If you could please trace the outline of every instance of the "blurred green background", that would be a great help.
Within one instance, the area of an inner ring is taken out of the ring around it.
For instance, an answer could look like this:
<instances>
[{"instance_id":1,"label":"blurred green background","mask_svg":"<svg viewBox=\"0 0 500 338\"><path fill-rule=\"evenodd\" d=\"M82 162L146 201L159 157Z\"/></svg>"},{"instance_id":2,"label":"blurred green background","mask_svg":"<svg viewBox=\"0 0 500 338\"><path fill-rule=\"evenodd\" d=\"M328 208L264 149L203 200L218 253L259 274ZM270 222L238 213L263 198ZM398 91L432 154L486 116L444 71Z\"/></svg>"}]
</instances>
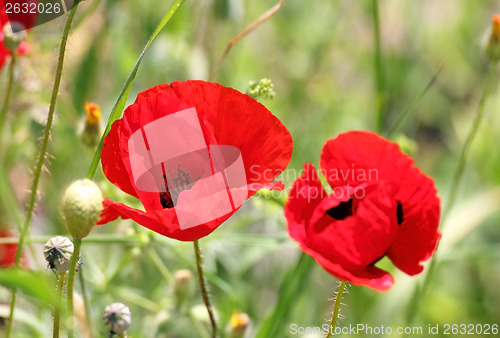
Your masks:
<instances>
[{"instance_id":1,"label":"blurred green background","mask_svg":"<svg viewBox=\"0 0 500 338\"><path fill-rule=\"evenodd\" d=\"M246 92L249 81L269 77L275 85L276 99L262 101L289 129L295 141L290 170L300 170L305 162L318 163L323 143L343 131L359 129L376 130L377 99L373 13L373 0L295 1L287 0L280 12L234 46L222 64L214 81ZM483 51L493 13L500 12L499 1L441 0L379 0L383 101L386 119L380 131L385 136L403 111L413 108L395 138L410 144L417 165L435 180L443 203L447 201L452 176L463 144L471 126L486 79L487 61ZM105 123L125 81L148 38L174 1L154 0L91 0L83 2L78 10L76 25L70 39L47 163L40 189L40 196L31 228L35 251L25 250L31 269L44 271L51 281L54 275L46 269L42 254L43 243L52 236L66 233L57 212L60 195L71 181L86 176L94 151L81 143L78 133L85 116L84 101L99 103ZM250 336L254 336L276 306L282 312L273 337L290 337L290 325L320 326L330 319L336 280L306 256L297 266L300 252L296 244L288 238L282 205L284 198L272 198L263 194L249 199L241 210L211 235L201 240L207 276L221 327L227 327L233 311L247 312L252 322ZM412 326L455 324L500 324L500 141L500 100L496 89L489 102L479 135L472 146L464 178L436 257L438 265L427 293L423 294ZM128 334L134 337L197 337L206 333L199 290L179 308L175 308L172 273L181 268L196 273L192 245L161 237L128 220L97 227L83 245L81 270L91 305L92 330L96 336L106 335L101 319L105 305L119 300L131 308L133 320ZM230 39L272 6L274 1L240 0L187 0L155 41L143 61L128 101L132 104L137 93L158 84L187 79L207 79ZM0 194L0 223L15 230L23 218L33 166L46 117L63 19L33 29L27 38L33 52L19 59L13 96L6 126L0 136L3 168L14 191L2 184ZM382 266L394 272L396 283L390 291L381 294L364 287L349 287L341 312L340 327L359 324L396 327L405 325L411 296L423 277L407 277L383 261ZM15 337L46 337L51 329L51 310L28 296L19 297ZM138 205L133 199L121 193L99 172L96 179L107 198ZM9 289L0 288L0 316L8 315ZM5 67L0 75L0 98L6 90L7 72ZM287 174L284 181L288 189L296 175Z\"/></svg>"}]
</instances>

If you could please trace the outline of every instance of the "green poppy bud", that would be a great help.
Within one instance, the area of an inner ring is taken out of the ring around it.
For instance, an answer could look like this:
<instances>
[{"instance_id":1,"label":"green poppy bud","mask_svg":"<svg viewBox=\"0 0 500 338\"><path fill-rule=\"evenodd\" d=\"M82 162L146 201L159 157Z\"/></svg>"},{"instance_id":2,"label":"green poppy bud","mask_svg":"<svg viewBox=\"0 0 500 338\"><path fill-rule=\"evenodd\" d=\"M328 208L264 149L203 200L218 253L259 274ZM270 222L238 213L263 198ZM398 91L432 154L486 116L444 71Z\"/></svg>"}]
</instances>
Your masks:
<instances>
[{"instance_id":1,"label":"green poppy bud","mask_svg":"<svg viewBox=\"0 0 500 338\"><path fill-rule=\"evenodd\" d=\"M15 53L21 43L26 37L26 33L25 28L21 23L17 22L12 22L4 25L3 28L4 39L3 42L5 46L9 49L11 53ZM13 32L11 25L16 26L16 33Z\"/></svg>"},{"instance_id":2,"label":"green poppy bud","mask_svg":"<svg viewBox=\"0 0 500 338\"><path fill-rule=\"evenodd\" d=\"M186 269L182 269L184 270L179 270L174 273L174 293L177 304L181 304L187 299L193 296L195 289L195 282L192 272Z\"/></svg>"},{"instance_id":3,"label":"green poppy bud","mask_svg":"<svg viewBox=\"0 0 500 338\"><path fill-rule=\"evenodd\" d=\"M490 35L486 47L486 54L491 62L498 62L500 59L500 14L496 14L492 16L492 21Z\"/></svg>"},{"instance_id":4,"label":"green poppy bud","mask_svg":"<svg viewBox=\"0 0 500 338\"><path fill-rule=\"evenodd\" d=\"M69 233L76 239L80 239L87 236L99 218L103 207L103 196L98 186L91 180L85 179L73 182L66 190L63 195L61 206L61 213L63 221Z\"/></svg>"},{"instance_id":5,"label":"green poppy bud","mask_svg":"<svg viewBox=\"0 0 500 338\"><path fill-rule=\"evenodd\" d=\"M252 96L255 100L268 99L273 99L275 95L274 86L271 80L267 78L262 78L259 82L251 81L249 83L249 87L246 94Z\"/></svg>"},{"instance_id":6,"label":"green poppy bud","mask_svg":"<svg viewBox=\"0 0 500 338\"><path fill-rule=\"evenodd\" d=\"M250 318L246 313L236 312L232 314L230 321L229 333L228 338L243 338L248 336L249 328L251 323Z\"/></svg>"}]
</instances>

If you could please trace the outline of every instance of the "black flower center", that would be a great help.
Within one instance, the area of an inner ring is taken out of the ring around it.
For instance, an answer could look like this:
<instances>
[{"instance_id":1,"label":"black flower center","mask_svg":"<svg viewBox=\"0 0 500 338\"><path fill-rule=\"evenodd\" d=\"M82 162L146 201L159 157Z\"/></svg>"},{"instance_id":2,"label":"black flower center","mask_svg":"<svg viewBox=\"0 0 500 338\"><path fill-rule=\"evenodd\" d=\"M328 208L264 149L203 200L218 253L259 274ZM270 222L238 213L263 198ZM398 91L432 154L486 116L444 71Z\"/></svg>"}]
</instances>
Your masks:
<instances>
[{"instance_id":1,"label":"black flower center","mask_svg":"<svg viewBox=\"0 0 500 338\"><path fill-rule=\"evenodd\" d=\"M170 193L171 192L160 192L159 195L160 202L163 208L166 209L172 208L175 206L171 196Z\"/></svg>"},{"instance_id":2,"label":"black flower center","mask_svg":"<svg viewBox=\"0 0 500 338\"><path fill-rule=\"evenodd\" d=\"M397 201L397 219L398 225L401 225L404 221L403 207L401 203L402 202Z\"/></svg>"},{"instance_id":3,"label":"black flower center","mask_svg":"<svg viewBox=\"0 0 500 338\"><path fill-rule=\"evenodd\" d=\"M327 210L326 214L337 220L343 220L353 214L353 198L351 197L348 201L344 202L342 202L338 205L328 210Z\"/></svg>"}]
</instances>

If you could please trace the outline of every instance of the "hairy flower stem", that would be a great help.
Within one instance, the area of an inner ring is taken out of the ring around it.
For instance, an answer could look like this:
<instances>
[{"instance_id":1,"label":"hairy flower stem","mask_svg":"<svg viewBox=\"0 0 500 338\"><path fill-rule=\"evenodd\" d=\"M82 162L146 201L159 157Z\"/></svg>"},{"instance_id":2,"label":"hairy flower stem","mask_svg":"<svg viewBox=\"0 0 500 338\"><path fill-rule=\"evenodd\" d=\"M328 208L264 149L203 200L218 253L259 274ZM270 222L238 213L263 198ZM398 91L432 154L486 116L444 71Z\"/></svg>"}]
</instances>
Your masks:
<instances>
[{"instance_id":1,"label":"hairy flower stem","mask_svg":"<svg viewBox=\"0 0 500 338\"><path fill-rule=\"evenodd\" d=\"M73 239L74 247L74 252L71 258L68 278L67 293L68 315L70 319L70 324L68 328L68 337L72 338L74 335L73 329L74 325L73 315L74 311L73 296L74 284L75 276L77 268L77 264L79 259L82 242L82 239Z\"/></svg>"},{"instance_id":2,"label":"hairy flower stem","mask_svg":"<svg viewBox=\"0 0 500 338\"><path fill-rule=\"evenodd\" d=\"M338 288L334 302L333 312L331 321L328 333L325 338L328 338L332 336L332 332L333 332L339 315L340 307L347 282L345 281L341 281L338 287Z\"/></svg>"},{"instance_id":3,"label":"hairy flower stem","mask_svg":"<svg viewBox=\"0 0 500 338\"><path fill-rule=\"evenodd\" d=\"M477 112L471 128L462 148L455 171L452 177L451 187L448 194L448 198L442 214L440 230L442 231L445 225L450 212L455 202L463 174L468 158L471 146L477 134L485 113L488 99L492 94L495 86L497 70L498 68L496 63L490 65L486 80L486 84L478 105ZM430 282L435 271L437 262L435 254L430 263L421 286L416 289L410 302L407 317L407 323L411 323L418 309L420 301L425 298Z\"/></svg>"},{"instance_id":4,"label":"hairy flower stem","mask_svg":"<svg viewBox=\"0 0 500 338\"><path fill-rule=\"evenodd\" d=\"M0 134L2 130L6 119L6 118L9 105L13 86L14 80L14 72L16 61L16 57L15 53L13 53L11 59L11 61L9 67L8 79L7 88L4 100L2 107L0 111Z\"/></svg>"},{"instance_id":5,"label":"hairy flower stem","mask_svg":"<svg viewBox=\"0 0 500 338\"><path fill-rule=\"evenodd\" d=\"M384 132L386 101L386 90L382 56L381 47L380 32L378 0L372 0L372 10L373 30L375 47L374 60L375 79L376 91L376 107L375 126L375 130L378 134Z\"/></svg>"},{"instance_id":6,"label":"hairy flower stem","mask_svg":"<svg viewBox=\"0 0 500 338\"><path fill-rule=\"evenodd\" d=\"M211 306L207 290L206 283L203 272L202 263L202 258L198 240L193 242L194 246L198 276L201 294L209 316L212 329L212 333L211 338L215 338L217 333L217 326L212 306Z\"/></svg>"},{"instance_id":7,"label":"hairy flower stem","mask_svg":"<svg viewBox=\"0 0 500 338\"><path fill-rule=\"evenodd\" d=\"M59 297L59 303L57 307L56 307L54 311L53 328L53 338L58 338L60 335L60 325L61 309L60 307L62 303L63 293L64 284L65 284L66 273L58 274L58 278L57 293Z\"/></svg>"},{"instance_id":8,"label":"hairy flower stem","mask_svg":"<svg viewBox=\"0 0 500 338\"><path fill-rule=\"evenodd\" d=\"M28 234L29 227L35 206L39 182L46 156L50 134L54 116L55 107L57 100L62 74L67 42L72 23L79 4L78 0L69 14L62 35L55 78L46 125L36 166L34 171L33 180L30 191L31 192L28 209L21 233L16 254L15 264L15 268L18 268L24 243ZM13 323L17 289L13 288L12 297L10 308L10 313L5 337L9 338L11 333Z\"/></svg>"}]
</instances>

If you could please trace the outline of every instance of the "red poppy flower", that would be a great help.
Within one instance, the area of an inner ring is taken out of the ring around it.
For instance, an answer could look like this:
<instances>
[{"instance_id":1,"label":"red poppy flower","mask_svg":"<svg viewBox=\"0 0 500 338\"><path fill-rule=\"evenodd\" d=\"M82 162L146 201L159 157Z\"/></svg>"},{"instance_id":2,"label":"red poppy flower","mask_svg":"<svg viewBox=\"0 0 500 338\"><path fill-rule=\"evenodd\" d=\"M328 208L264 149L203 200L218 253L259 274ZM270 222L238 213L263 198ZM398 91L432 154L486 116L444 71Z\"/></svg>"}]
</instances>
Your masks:
<instances>
[{"instance_id":1,"label":"red poppy flower","mask_svg":"<svg viewBox=\"0 0 500 338\"><path fill-rule=\"evenodd\" d=\"M192 80L156 86L139 94L135 103L126 109L122 118L114 122L109 133L105 138L101 156L104 173L111 182L125 192L140 199L146 211L139 210L105 199L103 212L98 224L104 224L119 217L128 218L162 235L184 241L196 240L209 234L235 212L245 200L262 188L280 190L284 188L281 182L272 182L286 167L290 161L292 149L292 139L286 127L262 105L249 96L214 83Z\"/></svg>"},{"instance_id":2,"label":"red poppy flower","mask_svg":"<svg viewBox=\"0 0 500 338\"><path fill-rule=\"evenodd\" d=\"M374 265L386 255L397 268L410 275L419 274L423 269L421 263L431 257L436 248L440 235L438 229L440 214L440 202L433 181L413 165L413 160L401 152L397 145L372 132L356 131L342 134L326 143L323 149L320 162L321 172L333 190L330 194L326 193L312 164L306 164L302 176L295 181L285 208L285 215L288 221L289 235L298 242L302 250L313 257L324 268L333 275L357 285L365 285L380 291L387 290L394 282L393 276Z\"/></svg>"},{"instance_id":3,"label":"red poppy flower","mask_svg":"<svg viewBox=\"0 0 500 338\"><path fill-rule=\"evenodd\" d=\"M0 1L0 70L3 66L5 64L6 60L11 54L10 50L3 44L4 37L3 27L10 22L9 17L6 13L5 5L4 5L3 1ZM12 18L22 23L26 27L32 27L36 20L36 16L19 13L17 14L12 14ZM17 55L24 55L29 53L31 49L29 45L25 42L21 42L16 52Z\"/></svg>"},{"instance_id":4,"label":"red poppy flower","mask_svg":"<svg viewBox=\"0 0 500 338\"><path fill-rule=\"evenodd\" d=\"M13 266L15 263L15 259L18 245L16 244L0 244L0 268L4 268ZM5 238L12 237L13 235L10 231L4 228L0 228L0 238Z\"/></svg>"}]
</instances>

